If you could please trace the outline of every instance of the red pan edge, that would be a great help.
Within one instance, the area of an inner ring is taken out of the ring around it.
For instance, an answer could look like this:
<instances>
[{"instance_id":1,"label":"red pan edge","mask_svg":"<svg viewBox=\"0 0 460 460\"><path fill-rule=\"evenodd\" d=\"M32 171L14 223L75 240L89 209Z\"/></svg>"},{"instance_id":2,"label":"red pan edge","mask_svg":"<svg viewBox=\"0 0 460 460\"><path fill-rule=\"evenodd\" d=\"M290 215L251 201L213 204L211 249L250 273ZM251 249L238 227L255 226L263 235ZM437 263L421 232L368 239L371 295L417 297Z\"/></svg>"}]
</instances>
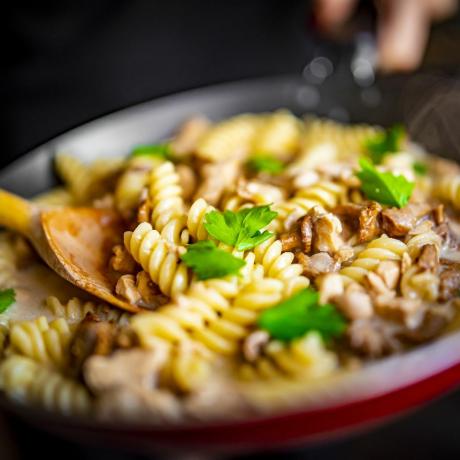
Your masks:
<instances>
[{"instance_id":1,"label":"red pan edge","mask_svg":"<svg viewBox=\"0 0 460 460\"><path fill-rule=\"evenodd\" d=\"M111 439L115 444L159 447L183 449L187 447L202 448L207 450L220 449L238 450L282 447L290 445L304 444L333 439L352 431L369 428L408 411L443 395L460 384L460 363L437 374L387 393L361 400L325 408L287 413L242 421L181 427L146 428L96 427L91 428L94 439ZM72 438L88 437L88 433L83 426L61 426L46 427L69 438L70 430Z\"/></svg>"}]
</instances>

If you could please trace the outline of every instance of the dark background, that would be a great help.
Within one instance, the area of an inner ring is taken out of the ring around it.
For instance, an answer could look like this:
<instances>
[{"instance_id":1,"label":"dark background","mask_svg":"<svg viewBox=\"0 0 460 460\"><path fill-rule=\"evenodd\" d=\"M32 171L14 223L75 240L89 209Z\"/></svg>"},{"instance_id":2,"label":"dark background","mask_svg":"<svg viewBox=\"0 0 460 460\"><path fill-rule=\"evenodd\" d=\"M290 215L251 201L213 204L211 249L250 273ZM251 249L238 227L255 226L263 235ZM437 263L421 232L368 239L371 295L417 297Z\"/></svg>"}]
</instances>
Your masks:
<instances>
[{"instance_id":1,"label":"dark background","mask_svg":"<svg viewBox=\"0 0 460 460\"><path fill-rule=\"evenodd\" d=\"M106 113L151 98L198 86L250 77L300 72L314 54L317 41L308 12L308 2L291 0L237 1L148 1L94 0L73 2L65 1L21 2L10 3L2 12L2 64L4 68L0 75L2 153L0 159L0 167L33 147L63 131ZM312 448L260 455L254 458L325 458L336 459L369 458L378 459L397 458L412 459L451 458L460 452L460 393L457 392L405 418L366 434ZM63 441L27 427L8 417L0 427L0 459L30 459L36 455L63 456L66 460L97 459L122 460L136 458L125 453L111 451L110 446L88 447ZM451 78L458 78L458 18L433 36L424 66L448 72Z\"/></svg>"}]
</instances>

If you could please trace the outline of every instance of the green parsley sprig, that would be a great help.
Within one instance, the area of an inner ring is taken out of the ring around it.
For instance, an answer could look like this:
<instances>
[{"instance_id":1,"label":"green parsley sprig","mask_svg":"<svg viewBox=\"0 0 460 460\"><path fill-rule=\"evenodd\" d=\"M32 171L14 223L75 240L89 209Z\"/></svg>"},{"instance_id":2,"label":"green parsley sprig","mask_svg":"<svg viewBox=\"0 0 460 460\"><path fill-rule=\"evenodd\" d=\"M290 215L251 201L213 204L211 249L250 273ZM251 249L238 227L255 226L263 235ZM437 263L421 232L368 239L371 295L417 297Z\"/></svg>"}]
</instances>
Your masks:
<instances>
[{"instance_id":1,"label":"green parsley sprig","mask_svg":"<svg viewBox=\"0 0 460 460\"><path fill-rule=\"evenodd\" d=\"M270 210L270 205L264 205L251 208L246 208L236 212L228 211L222 212L216 211L212 211L205 215L205 228L211 236L224 243L234 247L240 251L249 250L265 241L271 237L273 233L266 231L261 232L261 229L268 225L277 215L277 212Z\"/></svg>"},{"instance_id":2,"label":"green parsley sprig","mask_svg":"<svg viewBox=\"0 0 460 460\"><path fill-rule=\"evenodd\" d=\"M424 163L419 161L415 161L412 166L415 173L419 176L423 176L427 175L428 171L428 166Z\"/></svg>"},{"instance_id":3,"label":"green parsley sprig","mask_svg":"<svg viewBox=\"0 0 460 460\"><path fill-rule=\"evenodd\" d=\"M202 241L188 245L186 254L181 255L181 259L187 266L193 270L199 280L204 280L214 278L219 278L231 274L237 274L240 269L245 265L245 261L236 257L231 254L220 249L211 241Z\"/></svg>"},{"instance_id":4,"label":"green parsley sprig","mask_svg":"<svg viewBox=\"0 0 460 460\"><path fill-rule=\"evenodd\" d=\"M15 302L16 298L16 294L14 290L14 289L9 288L11 289L8 289L0 290L0 313L4 312Z\"/></svg>"},{"instance_id":5,"label":"green parsley sprig","mask_svg":"<svg viewBox=\"0 0 460 460\"><path fill-rule=\"evenodd\" d=\"M251 157L247 162L247 167L252 171L257 172L265 172L274 175L281 173L285 168L285 164L280 160L270 155L257 154Z\"/></svg>"},{"instance_id":6,"label":"green parsley sprig","mask_svg":"<svg viewBox=\"0 0 460 460\"><path fill-rule=\"evenodd\" d=\"M408 202L412 193L415 183L408 181L403 175L397 175L387 172L380 172L372 165L366 159L362 158L359 162L362 170L356 173L357 177L361 180L361 189L368 199L376 201L383 204L400 208L404 207Z\"/></svg>"},{"instance_id":7,"label":"green parsley sprig","mask_svg":"<svg viewBox=\"0 0 460 460\"><path fill-rule=\"evenodd\" d=\"M269 332L273 338L284 341L288 341L302 336L309 331L317 331L327 341L334 337L338 337L343 334L346 324L344 317L339 313L333 305L329 304L319 305L319 293L311 288L307 288L297 293L291 297L272 308L264 311L260 316L258 320L259 327Z\"/></svg>"},{"instance_id":8,"label":"green parsley sprig","mask_svg":"<svg viewBox=\"0 0 460 460\"><path fill-rule=\"evenodd\" d=\"M370 158L374 164L380 164L386 155L400 151L403 143L406 138L406 132L404 126L400 124L396 124L384 132L378 133L374 136L366 141L365 146Z\"/></svg>"},{"instance_id":9,"label":"green parsley sprig","mask_svg":"<svg viewBox=\"0 0 460 460\"><path fill-rule=\"evenodd\" d=\"M151 144L139 145L133 148L130 155L131 157L146 156L152 156L165 159L169 159L171 156L171 152L169 144L165 143L166 144Z\"/></svg>"}]
</instances>

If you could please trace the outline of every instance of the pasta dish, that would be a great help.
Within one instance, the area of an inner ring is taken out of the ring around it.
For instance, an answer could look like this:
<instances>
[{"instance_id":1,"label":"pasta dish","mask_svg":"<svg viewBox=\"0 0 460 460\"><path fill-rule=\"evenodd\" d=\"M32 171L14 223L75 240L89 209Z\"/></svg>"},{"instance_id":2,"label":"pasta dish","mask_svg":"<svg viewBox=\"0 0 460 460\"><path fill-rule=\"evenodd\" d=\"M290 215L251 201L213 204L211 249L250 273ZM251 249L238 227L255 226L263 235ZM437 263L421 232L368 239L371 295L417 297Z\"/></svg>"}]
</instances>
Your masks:
<instances>
[{"instance_id":1,"label":"pasta dish","mask_svg":"<svg viewBox=\"0 0 460 460\"><path fill-rule=\"evenodd\" d=\"M403 126L342 125L333 121L308 117L302 120L283 110L270 113L241 115L214 123L199 115L185 122L171 138L161 143L133 146L130 155L84 163L67 151L56 154L55 168L63 184L33 199L42 207L86 207L114 209L123 219L125 230L107 254L106 269L116 295L140 309L134 314L110 306L69 284L44 265L23 237L7 230L0 234L0 390L10 399L64 414L89 416L101 419L176 423L181 421L225 419L283 408L287 400L303 403L313 389L346 373L353 373L388 356L403 353L456 329L460 290L460 168L456 163L430 154L410 139Z\"/></svg>"}]
</instances>

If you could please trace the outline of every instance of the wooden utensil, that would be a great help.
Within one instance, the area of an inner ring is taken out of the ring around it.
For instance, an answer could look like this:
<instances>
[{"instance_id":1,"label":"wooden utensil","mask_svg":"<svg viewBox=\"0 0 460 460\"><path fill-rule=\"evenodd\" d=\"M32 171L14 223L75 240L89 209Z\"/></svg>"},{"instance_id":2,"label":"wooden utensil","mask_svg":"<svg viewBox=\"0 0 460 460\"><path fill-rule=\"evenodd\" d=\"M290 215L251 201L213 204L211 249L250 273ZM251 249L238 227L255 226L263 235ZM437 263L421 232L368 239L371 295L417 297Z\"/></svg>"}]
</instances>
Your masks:
<instances>
[{"instance_id":1,"label":"wooden utensil","mask_svg":"<svg viewBox=\"0 0 460 460\"><path fill-rule=\"evenodd\" d=\"M113 245L119 240L122 233L122 222L117 213L109 209L81 208L64 208L44 209L16 195L0 189L0 225L20 233L29 240L43 260L58 274L73 284L110 304L131 312L137 312L142 309L113 294L115 281L108 276L108 261Z\"/></svg>"}]
</instances>

